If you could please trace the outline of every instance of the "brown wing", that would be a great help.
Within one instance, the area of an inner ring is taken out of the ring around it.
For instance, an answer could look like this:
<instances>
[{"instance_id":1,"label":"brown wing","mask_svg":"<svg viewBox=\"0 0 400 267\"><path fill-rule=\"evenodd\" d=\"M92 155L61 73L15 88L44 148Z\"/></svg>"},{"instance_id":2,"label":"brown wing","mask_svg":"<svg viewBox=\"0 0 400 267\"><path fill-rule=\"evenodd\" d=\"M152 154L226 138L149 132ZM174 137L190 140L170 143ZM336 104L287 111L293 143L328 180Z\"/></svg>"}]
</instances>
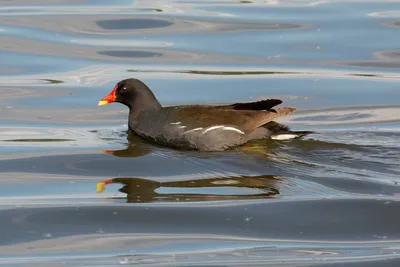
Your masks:
<instances>
[{"instance_id":1,"label":"brown wing","mask_svg":"<svg viewBox=\"0 0 400 267\"><path fill-rule=\"evenodd\" d=\"M187 106L185 107L173 107L171 110L170 122L174 123L179 122L181 126L185 126L187 130L201 127L204 128L218 125L235 126L246 133L253 132L256 128L269 122L278 117L290 114L296 110L294 107L287 107L277 108L275 112L269 111L244 110L226 109L222 109L213 107L201 106Z\"/></svg>"}]
</instances>

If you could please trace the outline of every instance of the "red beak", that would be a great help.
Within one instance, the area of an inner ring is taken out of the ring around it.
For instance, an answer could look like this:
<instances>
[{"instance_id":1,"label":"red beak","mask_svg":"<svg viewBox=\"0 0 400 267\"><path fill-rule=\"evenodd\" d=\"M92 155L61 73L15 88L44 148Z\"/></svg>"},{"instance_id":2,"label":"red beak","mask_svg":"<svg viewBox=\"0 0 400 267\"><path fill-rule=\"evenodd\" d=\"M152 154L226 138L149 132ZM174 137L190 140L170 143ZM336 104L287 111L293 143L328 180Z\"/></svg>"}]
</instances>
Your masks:
<instances>
[{"instance_id":1,"label":"red beak","mask_svg":"<svg viewBox=\"0 0 400 267\"><path fill-rule=\"evenodd\" d=\"M114 181L111 179L107 180L105 180L98 183L97 182L96 188L96 192L99 193L103 192L105 188L105 185L108 184L112 183Z\"/></svg>"},{"instance_id":2,"label":"red beak","mask_svg":"<svg viewBox=\"0 0 400 267\"><path fill-rule=\"evenodd\" d=\"M116 98L115 94L118 87L118 83L109 94L101 99L98 104L98 106L100 106L108 104L114 102Z\"/></svg>"},{"instance_id":3,"label":"red beak","mask_svg":"<svg viewBox=\"0 0 400 267\"><path fill-rule=\"evenodd\" d=\"M100 151L110 155L113 155L113 152L115 151L109 150L102 150Z\"/></svg>"}]
</instances>

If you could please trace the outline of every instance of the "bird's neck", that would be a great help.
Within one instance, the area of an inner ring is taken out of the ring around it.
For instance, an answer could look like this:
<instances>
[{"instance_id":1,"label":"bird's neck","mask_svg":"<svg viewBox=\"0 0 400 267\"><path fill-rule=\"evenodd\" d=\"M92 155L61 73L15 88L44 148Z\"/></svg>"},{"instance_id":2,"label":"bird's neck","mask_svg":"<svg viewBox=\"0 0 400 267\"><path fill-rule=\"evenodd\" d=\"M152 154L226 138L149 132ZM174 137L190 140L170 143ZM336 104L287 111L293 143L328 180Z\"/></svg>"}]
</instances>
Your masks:
<instances>
[{"instance_id":1,"label":"bird's neck","mask_svg":"<svg viewBox=\"0 0 400 267\"><path fill-rule=\"evenodd\" d=\"M160 103L156 98L153 93L149 90L144 92L143 92L138 96L135 99L129 106L128 104L129 110L129 127L132 129L136 127L139 122L139 118L146 114L153 113L158 111L163 107Z\"/></svg>"}]
</instances>

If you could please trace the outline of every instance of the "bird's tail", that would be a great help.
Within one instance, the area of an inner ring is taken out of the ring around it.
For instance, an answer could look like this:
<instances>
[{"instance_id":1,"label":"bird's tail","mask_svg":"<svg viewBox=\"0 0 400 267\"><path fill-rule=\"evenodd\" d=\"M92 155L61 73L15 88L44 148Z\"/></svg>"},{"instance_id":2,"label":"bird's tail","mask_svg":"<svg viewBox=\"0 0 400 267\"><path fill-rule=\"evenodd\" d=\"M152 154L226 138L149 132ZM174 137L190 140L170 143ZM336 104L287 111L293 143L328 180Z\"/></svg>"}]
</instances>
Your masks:
<instances>
[{"instance_id":1,"label":"bird's tail","mask_svg":"<svg viewBox=\"0 0 400 267\"><path fill-rule=\"evenodd\" d=\"M309 134L316 133L312 131L291 131L288 126L272 121L268 123L267 123L261 127L267 128L271 133L271 139L278 140L283 140L294 139L302 137Z\"/></svg>"}]
</instances>

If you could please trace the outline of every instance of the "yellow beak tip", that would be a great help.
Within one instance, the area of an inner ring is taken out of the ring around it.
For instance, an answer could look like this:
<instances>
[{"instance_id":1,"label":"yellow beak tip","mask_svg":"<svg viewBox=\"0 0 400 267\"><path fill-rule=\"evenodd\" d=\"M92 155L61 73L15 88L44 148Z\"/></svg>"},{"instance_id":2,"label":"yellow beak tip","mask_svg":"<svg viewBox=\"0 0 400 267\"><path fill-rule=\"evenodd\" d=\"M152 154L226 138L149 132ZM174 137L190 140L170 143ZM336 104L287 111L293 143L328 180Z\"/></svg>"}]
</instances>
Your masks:
<instances>
[{"instance_id":1,"label":"yellow beak tip","mask_svg":"<svg viewBox=\"0 0 400 267\"><path fill-rule=\"evenodd\" d=\"M99 182L98 184L97 182L96 189L96 193L100 193L104 191L105 189L105 183L103 182Z\"/></svg>"},{"instance_id":2,"label":"yellow beak tip","mask_svg":"<svg viewBox=\"0 0 400 267\"><path fill-rule=\"evenodd\" d=\"M102 100L98 102L98 106L100 106L105 105L110 103L107 101Z\"/></svg>"}]
</instances>

